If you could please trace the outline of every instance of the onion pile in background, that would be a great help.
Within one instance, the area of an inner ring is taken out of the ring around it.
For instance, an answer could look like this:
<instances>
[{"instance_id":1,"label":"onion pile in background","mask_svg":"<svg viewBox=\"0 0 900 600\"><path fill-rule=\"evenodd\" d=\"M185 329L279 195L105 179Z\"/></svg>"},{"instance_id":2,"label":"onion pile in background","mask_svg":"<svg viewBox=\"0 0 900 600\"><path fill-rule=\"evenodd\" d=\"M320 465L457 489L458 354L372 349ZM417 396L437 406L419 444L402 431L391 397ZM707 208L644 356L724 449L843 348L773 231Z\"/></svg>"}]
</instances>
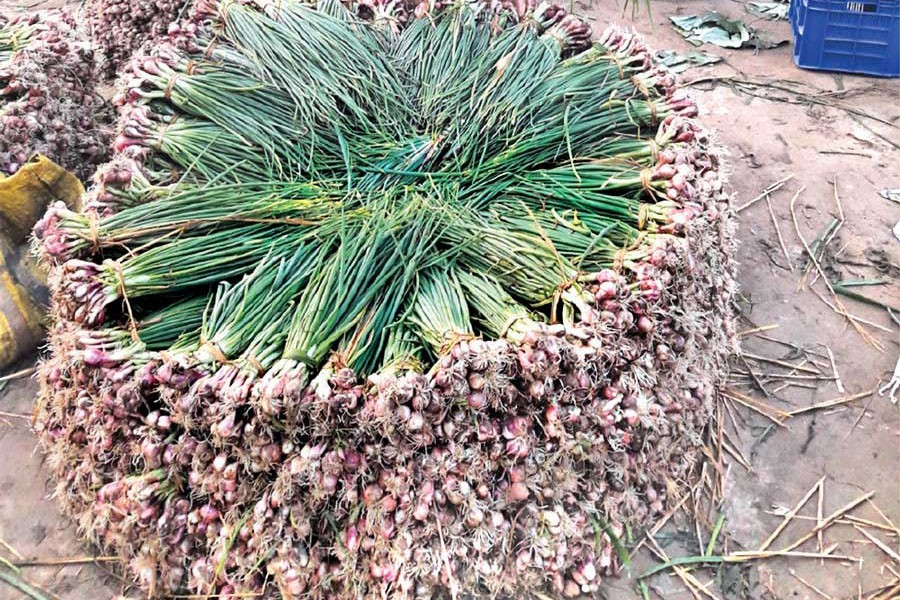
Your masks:
<instances>
[{"instance_id":1,"label":"onion pile in background","mask_svg":"<svg viewBox=\"0 0 900 600\"><path fill-rule=\"evenodd\" d=\"M556 4L350 5L327 2L207 0L196 4L190 19L168 28L169 39L134 58L117 94L121 121L113 160L98 170L82 214L53 206L36 229L38 247L52 268L53 320L35 423L57 484L55 495L91 541L127 560L134 577L152 593L216 594L220 597L336 598L529 597L535 592L568 597L599 597L622 552L694 476L732 336L732 226L714 152L691 103L633 33L611 27L593 42L588 24Z\"/></svg>"},{"instance_id":2,"label":"onion pile in background","mask_svg":"<svg viewBox=\"0 0 900 600\"><path fill-rule=\"evenodd\" d=\"M111 111L95 92L98 76L93 49L86 37L77 29L73 18L67 12L49 11L8 19L0 15L0 136L0 174L13 174L34 152L43 154L86 180L107 155L108 139L101 126L111 118Z\"/></svg>"},{"instance_id":3,"label":"onion pile in background","mask_svg":"<svg viewBox=\"0 0 900 600\"><path fill-rule=\"evenodd\" d=\"M87 27L101 62L101 72L104 78L108 79L116 77L121 67L126 65L132 54L146 42L160 39L166 35L168 26L180 16L187 4L187 0L86 0L82 9Z\"/></svg>"}]
</instances>

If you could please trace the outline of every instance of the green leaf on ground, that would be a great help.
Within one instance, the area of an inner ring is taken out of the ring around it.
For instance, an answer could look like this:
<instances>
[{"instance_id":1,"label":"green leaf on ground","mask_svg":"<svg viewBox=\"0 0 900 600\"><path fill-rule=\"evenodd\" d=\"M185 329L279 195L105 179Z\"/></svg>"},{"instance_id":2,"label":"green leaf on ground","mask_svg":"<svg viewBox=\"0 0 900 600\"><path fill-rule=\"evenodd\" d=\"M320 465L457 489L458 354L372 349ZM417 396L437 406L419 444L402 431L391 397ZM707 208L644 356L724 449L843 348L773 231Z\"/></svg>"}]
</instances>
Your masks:
<instances>
[{"instance_id":1,"label":"green leaf on ground","mask_svg":"<svg viewBox=\"0 0 900 600\"><path fill-rule=\"evenodd\" d=\"M765 2L751 1L746 6L747 11L757 16L770 20L787 20L788 17L789 3L785 2Z\"/></svg>"},{"instance_id":2,"label":"green leaf on ground","mask_svg":"<svg viewBox=\"0 0 900 600\"><path fill-rule=\"evenodd\" d=\"M721 62L724 59L720 56L700 51L694 52L680 53L673 50L661 50L656 53L656 59L675 73L680 73L692 67L703 66L714 64Z\"/></svg>"},{"instance_id":3,"label":"green leaf on ground","mask_svg":"<svg viewBox=\"0 0 900 600\"><path fill-rule=\"evenodd\" d=\"M676 31L684 37L690 43L698 46L704 43L710 43L725 48L771 48L786 42L788 40L771 40L761 37L757 31L739 19L730 19L715 11L709 11L701 15L669 16Z\"/></svg>"}]
</instances>

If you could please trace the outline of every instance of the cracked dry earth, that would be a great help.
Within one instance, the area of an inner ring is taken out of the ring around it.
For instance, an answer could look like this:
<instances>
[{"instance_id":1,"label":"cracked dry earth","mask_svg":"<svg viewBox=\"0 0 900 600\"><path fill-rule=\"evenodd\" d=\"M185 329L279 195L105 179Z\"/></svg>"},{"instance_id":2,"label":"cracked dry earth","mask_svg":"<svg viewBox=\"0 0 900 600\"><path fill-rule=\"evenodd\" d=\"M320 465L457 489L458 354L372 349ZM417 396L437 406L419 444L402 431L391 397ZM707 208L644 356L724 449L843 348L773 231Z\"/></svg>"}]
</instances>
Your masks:
<instances>
[{"instance_id":1,"label":"cracked dry earth","mask_svg":"<svg viewBox=\"0 0 900 600\"><path fill-rule=\"evenodd\" d=\"M727 152L735 207L745 205L772 184L793 175L770 195L771 213L764 199L739 212L742 330L765 329L759 334L748 334L741 339L746 354L803 367L786 379L769 379L778 363L749 361L770 398L739 375L747 366L737 362L732 389L787 413L826 401L860 395L856 400L799 414L778 424L732 400L723 415L733 453L726 454L721 469L725 493L719 508L710 513L711 523L724 514L717 552L756 550L780 522L779 509L789 510L823 477L822 511L825 517L870 491L876 507L865 501L850 513L866 521L900 523L900 415L888 398L866 393L889 379L900 351L900 332L885 309L843 297L846 310L874 325L861 325L872 339L868 342L823 300L834 303L822 281L798 289L804 263L804 240L809 244L839 215L835 186L844 218L820 264L831 280L880 279L886 283L852 289L893 306L900 305L900 242L890 232L900 217L900 205L878 196L881 189L899 187L900 81L798 70L792 63L790 45L757 52L705 46L701 49L724 58L719 64L685 70L681 79L692 83L704 120ZM888 554L900 550L890 527L856 529L843 520L823 532L823 548L838 544L833 553L860 558L862 562L783 557L697 570L691 573L707 592L691 592L670 570L645 579L648 596L677 600L695 598L801 600L859 598L895 580L900 567ZM28 418L37 384L17 379L0 391L0 524L1 557L14 559L9 546L26 559L55 559L86 556L95 551L80 542L72 525L61 518L47 491L43 469ZM610 2L576 3L578 9L594 18L597 30L610 20L632 25L656 47L685 52L696 50L669 27L669 16L715 10L746 21L776 39L790 39L788 23L761 21L745 12L744 1L708 0L694 2L653 0L651 16L643 5L636 17ZM111 562L27 567L24 576L62 600L107 599L128 592ZM679 516L654 537L668 557L697 556L710 533ZM620 578L609 581L605 596L611 600L640 599L635 578L657 562L644 550ZM775 550L805 535L816 523L817 499L816 494L771 547ZM809 373L831 370L830 350L842 386ZM35 6L0 1L0 9L34 10ZM22 597L0 582L0 600ZM815 537L797 550L817 551ZM34 360L32 356L10 370L25 368ZM770 84L750 88L746 81ZM794 195L795 226L790 207Z\"/></svg>"}]
</instances>

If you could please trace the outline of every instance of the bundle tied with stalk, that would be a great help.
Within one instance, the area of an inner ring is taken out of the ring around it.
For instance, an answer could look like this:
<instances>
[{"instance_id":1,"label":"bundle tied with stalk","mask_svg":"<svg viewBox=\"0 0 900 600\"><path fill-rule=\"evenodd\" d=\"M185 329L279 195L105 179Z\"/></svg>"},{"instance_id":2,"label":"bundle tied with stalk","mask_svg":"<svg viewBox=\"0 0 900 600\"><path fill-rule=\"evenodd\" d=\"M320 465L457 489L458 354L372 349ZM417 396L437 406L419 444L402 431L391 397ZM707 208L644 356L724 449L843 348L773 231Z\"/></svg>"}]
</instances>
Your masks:
<instances>
[{"instance_id":1,"label":"bundle tied with stalk","mask_svg":"<svg viewBox=\"0 0 900 600\"><path fill-rule=\"evenodd\" d=\"M152 593L303 598L525 597L536 591L556 597L601 597L604 578L615 573L630 535L665 512L675 482L690 482L699 459L713 393L731 344L731 222L714 149L694 117L697 109L634 34L612 27L594 41L586 22L557 5L462 2L449 5L281 0L204 0L158 44L133 59L117 93L120 121L113 160L97 170L82 213L52 206L36 228L35 249L52 268L53 324L35 422L64 507L91 541L122 556L136 580Z\"/></svg>"}]
</instances>

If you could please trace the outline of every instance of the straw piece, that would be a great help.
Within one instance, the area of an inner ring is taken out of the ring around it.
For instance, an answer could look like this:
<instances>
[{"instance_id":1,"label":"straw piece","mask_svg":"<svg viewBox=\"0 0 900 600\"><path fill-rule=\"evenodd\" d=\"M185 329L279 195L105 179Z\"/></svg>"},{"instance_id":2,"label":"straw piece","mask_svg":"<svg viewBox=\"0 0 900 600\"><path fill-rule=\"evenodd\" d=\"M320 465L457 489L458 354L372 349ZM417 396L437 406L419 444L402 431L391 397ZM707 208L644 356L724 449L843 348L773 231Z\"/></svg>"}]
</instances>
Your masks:
<instances>
[{"instance_id":1,"label":"straw piece","mask_svg":"<svg viewBox=\"0 0 900 600\"><path fill-rule=\"evenodd\" d=\"M789 269L792 273L794 271L794 267L779 227L777 219L774 212L769 194L767 192L765 196L766 205L781 248L784 256L787 261Z\"/></svg>"},{"instance_id":2,"label":"straw piece","mask_svg":"<svg viewBox=\"0 0 900 600\"><path fill-rule=\"evenodd\" d=\"M781 188L785 183L793 178L795 174L789 174L788 176L771 184L763 190L763 192L756 197L746 203L735 209L738 213L748 208L765 197Z\"/></svg>"},{"instance_id":3,"label":"straw piece","mask_svg":"<svg viewBox=\"0 0 900 600\"><path fill-rule=\"evenodd\" d=\"M798 547L816 535L817 532L826 528L839 518L862 503L874 496L875 492L871 491L855 499L840 509L836 511L815 527L808 533L800 538L788 547L783 551L790 551Z\"/></svg>"},{"instance_id":4,"label":"straw piece","mask_svg":"<svg viewBox=\"0 0 900 600\"><path fill-rule=\"evenodd\" d=\"M122 560L118 557L112 556L84 556L80 557L76 557L53 559L43 559L23 560L14 562L15 566L20 567L34 567L55 566L81 564L108 562L118 562Z\"/></svg>"},{"instance_id":5,"label":"straw piece","mask_svg":"<svg viewBox=\"0 0 900 600\"><path fill-rule=\"evenodd\" d=\"M868 500L868 503L881 517L893 530L900 537L900 530L883 512L872 500Z\"/></svg>"},{"instance_id":6,"label":"straw piece","mask_svg":"<svg viewBox=\"0 0 900 600\"><path fill-rule=\"evenodd\" d=\"M785 427L783 420L790 418L790 414L774 407L765 404L735 390L727 390L722 392L733 400L773 421L777 426Z\"/></svg>"},{"instance_id":7,"label":"straw piece","mask_svg":"<svg viewBox=\"0 0 900 600\"><path fill-rule=\"evenodd\" d=\"M789 417L797 416L797 415L813 411L831 407L843 404L869 396L875 392L874 388L868 391L859 393L851 396L838 398L818 403L814 405L794 410L787 413Z\"/></svg>"},{"instance_id":8,"label":"straw piece","mask_svg":"<svg viewBox=\"0 0 900 600\"><path fill-rule=\"evenodd\" d=\"M837 308L831 307L837 312L846 317L854 328L866 342L881 352L884 350L883 345L875 339L859 325L858 318L848 313L833 289L822 268L808 244L800 231L795 209L795 203L801 193L806 189L804 185L792 198L790 202L790 210L792 219L796 232L808 255L831 295ZM822 298L824 302L828 303Z\"/></svg>"},{"instance_id":9,"label":"straw piece","mask_svg":"<svg viewBox=\"0 0 900 600\"><path fill-rule=\"evenodd\" d=\"M795 365L788 362L779 360L742 351L742 355L752 360L761 361L792 369L793 370L801 371L813 374L821 374L818 370L800 365Z\"/></svg>"},{"instance_id":10,"label":"straw piece","mask_svg":"<svg viewBox=\"0 0 900 600\"><path fill-rule=\"evenodd\" d=\"M759 549L760 552L765 551L775 540L786 527L794 517L803 507L817 490L824 484L825 476L823 476L814 484L800 501L784 518L782 522L763 543Z\"/></svg>"},{"instance_id":11,"label":"straw piece","mask_svg":"<svg viewBox=\"0 0 900 600\"><path fill-rule=\"evenodd\" d=\"M37 367L29 367L0 377L0 382L10 381L21 378L30 376L37 371Z\"/></svg>"},{"instance_id":12,"label":"straw piece","mask_svg":"<svg viewBox=\"0 0 900 600\"><path fill-rule=\"evenodd\" d=\"M821 526L823 519L823 509L825 486L823 481L819 488L817 502L816 525ZM817 534L817 545L819 552L822 552L824 548L824 532L820 529Z\"/></svg>"},{"instance_id":13,"label":"straw piece","mask_svg":"<svg viewBox=\"0 0 900 600\"><path fill-rule=\"evenodd\" d=\"M835 377L835 384L839 393L843 394L847 392L844 387L839 373L837 367L833 352L829 346L825 345L826 350L828 354L832 369L833 374Z\"/></svg>"},{"instance_id":14,"label":"straw piece","mask_svg":"<svg viewBox=\"0 0 900 600\"><path fill-rule=\"evenodd\" d=\"M797 575L794 569L789 569L790 574L804 585L826 600L833 600L833 597L818 588L809 582Z\"/></svg>"},{"instance_id":15,"label":"straw piece","mask_svg":"<svg viewBox=\"0 0 900 600\"><path fill-rule=\"evenodd\" d=\"M781 550L758 552L749 551L743 552L735 552L724 557L724 562L735 563L745 562L753 560L781 557L802 558L817 558L861 563L861 558L845 555L840 555L830 554L827 549L824 553Z\"/></svg>"},{"instance_id":16,"label":"straw piece","mask_svg":"<svg viewBox=\"0 0 900 600\"><path fill-rule=\"evenodd\" d=\"M773 324L769 325L761 326L739 332L737 334L738 337L744 337L766 331L776 329L780 326L777 324Z\"/></svg>"},{"instance_id":17,"label":"straw piece","mask_svg":"<svg viewBox=\"0 0 900 600\"><path fill-rule=\"evenodd\" d=\"M876 529L887 532L894 537L898 535L893 528L886 525L851 515L848 515L835 521L834 524L852 526L856 523L862 526ZM819 521L816 516L798 515L793 516L794 520L813 521ZM783 517L785 513L778 511L769 510L763 512L770 515Z\"/></svg>"},{"instance_id":18,"label":"straw piece","mask_svg":"<svg viewBox=\"0 0 900 600\"><path fill-rule=\"evenodd\" d=\"M894 561L900 565L900 555L880 540L869 533L864 529L856 525L852 526L861 533L874 544L889 556Z\"/></svg>"},{"instance_id":19,"label":"straw piece","mask_svg":"<svg viewBox=\"0 0 900 600\"><path fill-rule=\"evenodd\" d=\"M12 546L0 537L0 546L2 546L9 552L14 556L19 559L24 559L24 557Z\"/></svg>"}]
</instances>

